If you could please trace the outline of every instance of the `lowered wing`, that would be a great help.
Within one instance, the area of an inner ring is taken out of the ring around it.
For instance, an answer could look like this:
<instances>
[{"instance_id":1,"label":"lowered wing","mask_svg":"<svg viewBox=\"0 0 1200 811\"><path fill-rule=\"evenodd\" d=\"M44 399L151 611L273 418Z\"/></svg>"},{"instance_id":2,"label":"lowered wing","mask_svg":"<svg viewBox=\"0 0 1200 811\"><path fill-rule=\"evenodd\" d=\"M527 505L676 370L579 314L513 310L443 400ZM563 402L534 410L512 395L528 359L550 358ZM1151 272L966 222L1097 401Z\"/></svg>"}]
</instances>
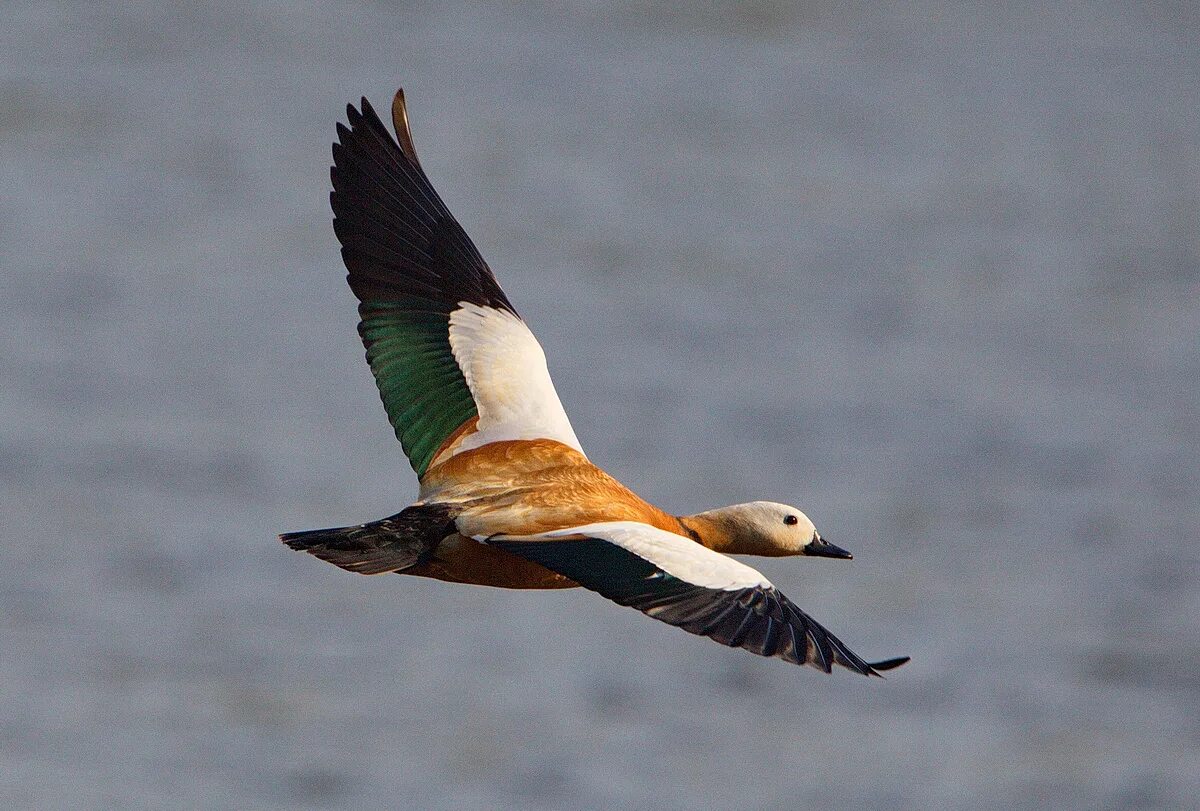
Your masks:
<instances>
[{"instance_id":1,"label":"lowered wing","mask_svg":"<svg viewBox=\"0 0 1200 811\"><path fill-rule=\"evenodd\" d=\"M608 522L563 529L531 536L504 536L479 539L557 572L619 604L638 609L649 616L724 645L830 672L835 664L864 675L875 675L908 662L908 657L868 663L790 601L756 570L678 535L636 522Z\"/></svg>"}]
</instances>

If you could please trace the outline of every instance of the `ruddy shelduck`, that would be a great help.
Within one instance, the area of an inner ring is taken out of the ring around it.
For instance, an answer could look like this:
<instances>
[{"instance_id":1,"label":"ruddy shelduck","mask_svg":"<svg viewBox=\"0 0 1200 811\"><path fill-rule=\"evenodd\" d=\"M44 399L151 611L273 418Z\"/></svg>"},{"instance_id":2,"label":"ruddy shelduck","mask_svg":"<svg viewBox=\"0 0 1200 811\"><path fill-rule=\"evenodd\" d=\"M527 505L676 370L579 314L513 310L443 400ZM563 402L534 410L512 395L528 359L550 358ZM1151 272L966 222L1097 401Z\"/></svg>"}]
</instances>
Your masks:
<instances>
[{"instance_id":1,"label":"ruddy shelduck","mask_svg":"<svg viewBox=\"0 0 1200 811\"><path fill-rule=\"evenodd\" d=\"M792 603L760 573L726 554L851 558L849 553L825 541L802 510L764 500L677 517L650 504L588 460L560 402L541 348L465 232L444 205L420 165L411 138L403 91L397 92L392 107L395 141L364 97L360 110L348 105L348 126L339 123L333 153L331 206L351 289L359 300L360 335L388 417L419 480L419 500L394 516L357 526L282 534L288 545L358 574L403 573L453 582L525 589L584 587L656 619L726 645L830 672L834 663L867 676L904 664L907 656L869 664Z\"/></svg>"}]
</instances>

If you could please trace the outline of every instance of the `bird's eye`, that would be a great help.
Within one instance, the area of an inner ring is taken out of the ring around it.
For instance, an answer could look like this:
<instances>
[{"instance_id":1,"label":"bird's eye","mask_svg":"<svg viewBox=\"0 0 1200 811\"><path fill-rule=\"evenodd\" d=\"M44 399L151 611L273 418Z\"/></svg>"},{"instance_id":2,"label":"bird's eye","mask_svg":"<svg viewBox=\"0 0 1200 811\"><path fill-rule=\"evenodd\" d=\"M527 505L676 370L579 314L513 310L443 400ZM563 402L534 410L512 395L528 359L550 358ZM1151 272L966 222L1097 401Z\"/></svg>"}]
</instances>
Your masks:
<instances>
[{"instance_id":1,"label":"bird's eye","mask_svg":"<svg viewBox=\"0 0 1200 811\"><path fill-rule=\"evenodd\" d=\"M798 522L798 517L794 515L788 515L783 519L785 525L796 525Z\"/></svg>"}]
</instances>

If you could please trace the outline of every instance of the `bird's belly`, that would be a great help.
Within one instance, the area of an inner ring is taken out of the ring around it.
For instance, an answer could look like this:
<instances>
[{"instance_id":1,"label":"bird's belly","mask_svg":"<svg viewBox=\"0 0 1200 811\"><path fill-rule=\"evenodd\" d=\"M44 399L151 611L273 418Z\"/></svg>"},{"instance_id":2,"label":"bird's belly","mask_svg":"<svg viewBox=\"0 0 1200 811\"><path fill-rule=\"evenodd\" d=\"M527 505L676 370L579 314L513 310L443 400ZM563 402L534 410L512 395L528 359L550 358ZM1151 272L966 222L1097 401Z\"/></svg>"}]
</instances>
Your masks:
<instances>
[{"instance_id":1,"label":"bird's belly","mask_svg":"<svg viewBox=\"0 0 1200 811\"><path fill-rule=\"evenodd\" d=\"M522 589L552 589L577 587L576 582L548 569L519 557L460 535L446 537L437 548L430 559L406 570L401 573L433 578L449 582L490 586L499 588Z\"/></svg>"}]
</instances>

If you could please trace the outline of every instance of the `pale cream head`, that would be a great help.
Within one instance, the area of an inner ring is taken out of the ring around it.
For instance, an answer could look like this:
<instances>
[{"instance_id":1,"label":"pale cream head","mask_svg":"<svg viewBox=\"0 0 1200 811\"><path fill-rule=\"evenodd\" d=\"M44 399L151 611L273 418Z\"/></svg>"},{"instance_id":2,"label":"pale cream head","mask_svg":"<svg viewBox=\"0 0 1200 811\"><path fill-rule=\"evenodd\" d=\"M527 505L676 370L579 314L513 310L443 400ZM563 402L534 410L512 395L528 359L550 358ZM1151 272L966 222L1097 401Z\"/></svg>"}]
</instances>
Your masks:
<instances>
[{"instance_id":1,"label":"pale cream head","mask_svg":"<svg viewBox=\"0 0 1200 811\"><path fill-rule=\"evenodd\" d=\"M724 512L731 523L744 533L759 536L768 547L779 550L779 554L802 554L802 549L818 535L813 523L802 511L787 505L765 501L757 501L727 507L717 512Z\"/></svg>"},{"instance_id":2,"label":"pale cream head","mask_svg":"<svg viewBox=\"0 0 1200 811\"><path fill-rule=\"evenodd\" d=\"M685 523L703 534L707 531L721 536L714 547L733 554L748 554L772 556L812 555L816 556L848 558L850 554L824 541L807 515L795 507L774 502L756 501L722 508L701 513L685 518Z\"/></svg>"}]
</instances>

